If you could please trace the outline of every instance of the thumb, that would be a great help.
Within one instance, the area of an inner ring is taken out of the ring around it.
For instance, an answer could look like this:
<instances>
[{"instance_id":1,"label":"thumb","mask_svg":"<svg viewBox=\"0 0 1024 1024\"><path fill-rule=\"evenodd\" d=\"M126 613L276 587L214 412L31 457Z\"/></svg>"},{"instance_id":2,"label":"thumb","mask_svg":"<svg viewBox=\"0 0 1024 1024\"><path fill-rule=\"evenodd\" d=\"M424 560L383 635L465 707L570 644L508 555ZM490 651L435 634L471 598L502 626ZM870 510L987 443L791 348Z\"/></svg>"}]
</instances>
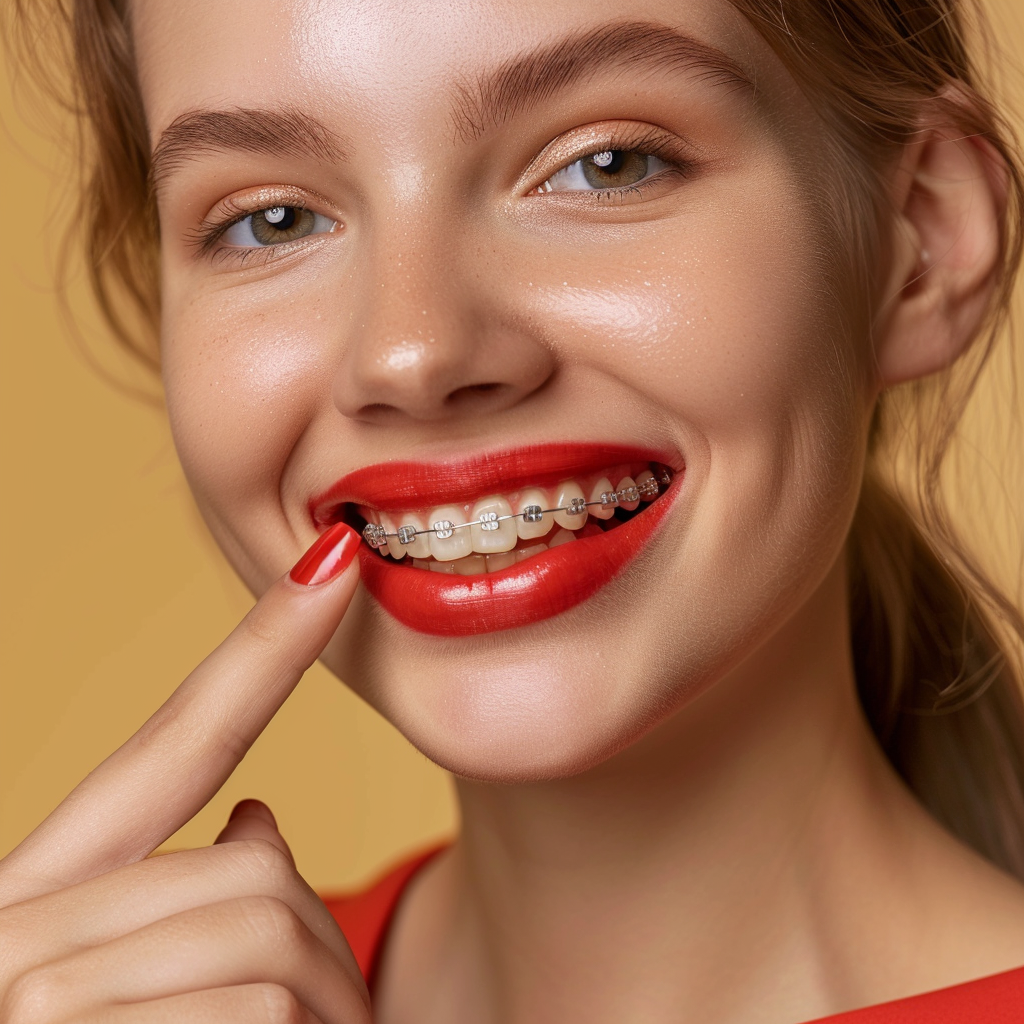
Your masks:
<instances>
[{"instance_id":1,"label":"thumb","mask_svg":"<svg viewBox=\"0 0 1024 1024\"><path fill-rule=\"evenodd\" d=\"M270 843L287 855L294 866L294 859L288 846L278 829L276 820L269 807L263 802L253 799L245 799L235 805L227 823L215 840L215 844L255 839L260 839Z\"/></svg>"}]
</instances>

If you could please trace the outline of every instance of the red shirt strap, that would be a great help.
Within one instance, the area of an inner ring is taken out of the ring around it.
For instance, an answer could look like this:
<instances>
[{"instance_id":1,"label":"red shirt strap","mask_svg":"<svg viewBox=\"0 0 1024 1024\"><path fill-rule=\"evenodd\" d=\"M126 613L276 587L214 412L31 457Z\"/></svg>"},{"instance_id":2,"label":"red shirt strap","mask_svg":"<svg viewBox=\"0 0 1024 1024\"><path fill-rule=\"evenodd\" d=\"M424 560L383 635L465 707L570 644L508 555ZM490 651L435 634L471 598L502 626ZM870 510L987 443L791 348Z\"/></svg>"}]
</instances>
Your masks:
<instances>
[{"instance_id":1,"label":"red shirt strap","mask_svg":"<svg viewBox=\"0 0 1024 1024\"><path fill-rule=\"evenodd\" d=\"M420 853L389 870L366 890L353 894L322 896L323 901L346 937L368 986L372 990L379 956L396 908L406 887L420 868L449 845L445 844Z\"/></svg>"},{"instance_id":2,"label":"red shirt strap","mask_svg":"<svg viewBox=\"0 0 1024 1024\"><path fill-rule=\"evenodd\" d=\"M1024 971L1023 967L940 990L819 1019L807 1024L1024 1024ZM369 988L372 992L380 954L396 909L405 889L417 872L446 847L446 843L416 855L388 871L366 890L355 894L323 897L324 902L346 937Z\"/></svg>"},{"instance_id":3,"label":"red shirt strap","mask_svg":"<svg viewBox=\"0 0 1024 1024\"><path fill-rule=\"evenodd\" d=\"M1024 1020L1024 967L943 989L820 1019L808 1024L1022 1024Z\"/></svg>"}]
</instances>

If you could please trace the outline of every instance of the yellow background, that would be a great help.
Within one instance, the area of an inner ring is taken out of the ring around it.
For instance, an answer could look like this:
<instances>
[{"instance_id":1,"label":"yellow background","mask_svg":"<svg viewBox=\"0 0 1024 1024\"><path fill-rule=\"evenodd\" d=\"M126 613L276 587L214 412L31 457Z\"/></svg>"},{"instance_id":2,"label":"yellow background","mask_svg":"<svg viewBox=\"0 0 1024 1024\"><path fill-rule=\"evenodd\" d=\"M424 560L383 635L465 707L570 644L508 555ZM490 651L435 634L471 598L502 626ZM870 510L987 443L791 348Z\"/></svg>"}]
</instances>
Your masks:
<instances>
[{"instance_id":1,"label":"yellow background","mask_svg":"<svg viewBox=\"0 0 1024 1024\"><path fill-rule=\"evenodd\" d=\"M78 341L62 320L52 282L72 184L59 142L40 134L37 111L5 75L1 100L0 297L3 475L2 674L0 688L0 856L33 828L81 778L134 730L241 617L252 601L225 564L192 507L161 413L111 388L88 363L87 352L121 377L133 375L106 338L80 280L70 293ZM314 667L214 801L167 844L175 848L211 842L235 800L256 795L271 805L307 879L320 891L358 884L394 858L454 831L455 815L449 779L318 665ZM962 450L964 512L998 509L997 524L977 529L983 556L1020 596L1024 394L1011 414L1015 359L1006 345L969 415L969 442ZM988 0L1008 54L1024 53L1024 7L1019 0ZM1018 125L1024 105L1024 76L1010 68L1005 92Z\"/></svg>"}]
</instances>

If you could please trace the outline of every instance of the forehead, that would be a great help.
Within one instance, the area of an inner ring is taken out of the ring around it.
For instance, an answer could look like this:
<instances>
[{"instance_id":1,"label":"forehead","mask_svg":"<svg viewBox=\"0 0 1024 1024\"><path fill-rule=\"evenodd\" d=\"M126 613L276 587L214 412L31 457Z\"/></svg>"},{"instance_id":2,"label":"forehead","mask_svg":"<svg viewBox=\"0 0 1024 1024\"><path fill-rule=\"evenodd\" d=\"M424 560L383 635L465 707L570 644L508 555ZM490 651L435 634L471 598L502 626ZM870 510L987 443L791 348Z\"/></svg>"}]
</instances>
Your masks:
<instances>
[{"instance_id":1,"label":"forehead","mask_svg":"<svg viewBox=\"0 0 1024 1024\"><path fill-rule=\"evenodd\" d=\"M557 0L420 0L135 0L131 9L141 84L152 137L185 111L210 107L227 108L286 104L324 116L333 114L396 131L404 124L434 119L457 98L471 97L481 79L529 51L539 52L565 39L599 35L602 29L628 23L658 25L725 55L754 84L762 99L792 97L791 83L767 45L726 0ZM631 82L628 65L617 69L623 90L640 87ZM614 63L614 53L606 52L602 58Z\"/></svg>"}]
</instances>

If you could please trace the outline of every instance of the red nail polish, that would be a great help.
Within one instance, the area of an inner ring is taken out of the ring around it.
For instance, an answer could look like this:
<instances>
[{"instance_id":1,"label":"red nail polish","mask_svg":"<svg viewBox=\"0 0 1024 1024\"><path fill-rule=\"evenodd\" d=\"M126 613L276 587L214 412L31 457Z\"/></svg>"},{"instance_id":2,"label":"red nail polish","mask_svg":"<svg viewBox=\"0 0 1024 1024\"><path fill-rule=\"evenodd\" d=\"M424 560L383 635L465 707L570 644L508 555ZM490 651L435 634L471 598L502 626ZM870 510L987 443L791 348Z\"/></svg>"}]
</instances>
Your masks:
<instances>
[{"instance_id":1,"label":"red nail polish","mask_svg":"<svg viewBox=\"0 0 1024 1024\"><path fill-rule=\"evenodd\" d=\"M310 586L321 584L331 580L351 564L359 548L360 535L345 523L337 523L324 532L296 564L290 572L291 579L297 583Z\"/></svg>"}]
</instances>

